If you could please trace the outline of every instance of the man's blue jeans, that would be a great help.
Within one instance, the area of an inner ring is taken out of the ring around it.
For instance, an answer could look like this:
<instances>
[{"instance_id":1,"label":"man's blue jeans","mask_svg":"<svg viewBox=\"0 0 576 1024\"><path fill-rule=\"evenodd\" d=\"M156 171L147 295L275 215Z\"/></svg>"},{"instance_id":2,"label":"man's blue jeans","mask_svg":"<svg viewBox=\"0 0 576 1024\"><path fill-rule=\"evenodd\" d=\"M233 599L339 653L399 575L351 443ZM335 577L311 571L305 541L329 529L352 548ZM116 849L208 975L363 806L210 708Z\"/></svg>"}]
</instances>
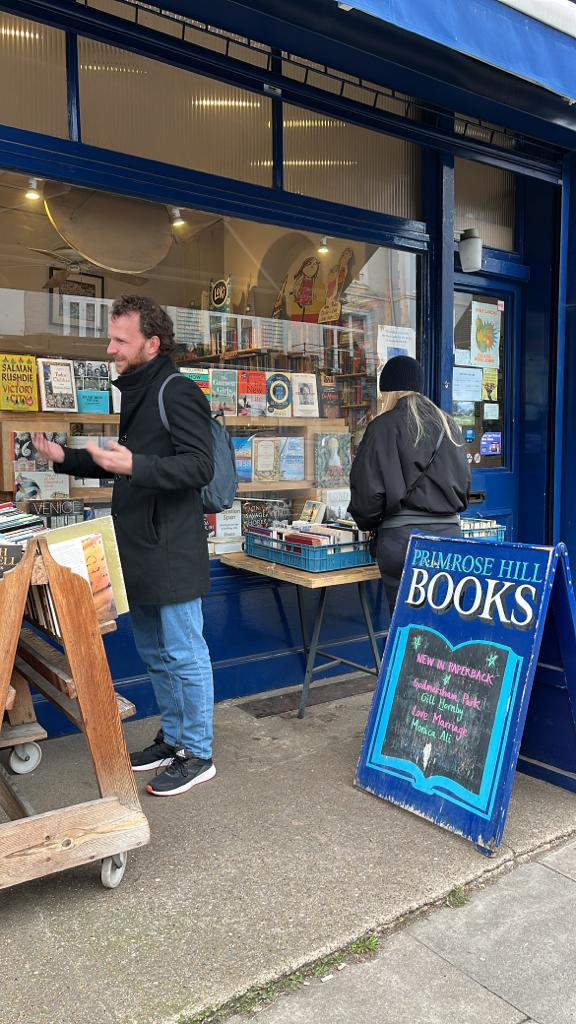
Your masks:
<instances>
[{"instance_id":1,"label":"man's blue jeans","mask_svg":"<svg viewBox=\"0 0 576 1024\"><path fill-rule=\"evenodd\" d=\"M212 667L208 648L203 635L203 619L201 598L187 602L163 605L131 605L130 610L136 647L140 657L146 666L150 677L159 709L165 742L178 748L184 747L196 757L210 759L212 752L213 689Z\"/></svg>"}]
</instances>

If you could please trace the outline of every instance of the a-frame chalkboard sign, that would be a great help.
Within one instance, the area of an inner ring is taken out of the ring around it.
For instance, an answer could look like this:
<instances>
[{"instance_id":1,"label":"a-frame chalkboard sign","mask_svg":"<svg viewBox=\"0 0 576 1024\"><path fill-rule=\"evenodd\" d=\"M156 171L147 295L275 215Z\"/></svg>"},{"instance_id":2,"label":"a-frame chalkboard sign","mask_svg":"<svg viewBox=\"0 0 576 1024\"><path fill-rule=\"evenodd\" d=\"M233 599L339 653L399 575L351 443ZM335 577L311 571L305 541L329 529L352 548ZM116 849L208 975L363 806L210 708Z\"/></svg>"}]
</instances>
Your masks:
<instances>
[{"instance_id":1,"label":"a-frame chalkboard sign","mask_svg":"<svg viewBox=\"0 0 576 1024\"><path fill-rule=\"evenodd\" d=\"M410 541L402 580L359 760L356 781L361 788L419 814L475 842L483 852L491 853L501 843L516 764L523 770L576 791L576 606L565 545L553 548L484 541L414 536Z\"/></svg>"}]
</instances>

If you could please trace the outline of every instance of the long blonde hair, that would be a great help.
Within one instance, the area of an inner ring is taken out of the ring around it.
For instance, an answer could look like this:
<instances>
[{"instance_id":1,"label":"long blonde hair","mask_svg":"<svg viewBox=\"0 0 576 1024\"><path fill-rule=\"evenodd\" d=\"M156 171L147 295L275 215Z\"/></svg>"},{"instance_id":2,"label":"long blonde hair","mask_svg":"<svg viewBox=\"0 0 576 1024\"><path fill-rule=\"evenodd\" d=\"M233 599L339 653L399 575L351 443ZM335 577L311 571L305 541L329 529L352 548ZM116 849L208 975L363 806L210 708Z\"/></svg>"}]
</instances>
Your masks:
<instances>
[{"instance_id":1,"label":"long blonde hair","mask_svg":"<svg viewBox=\"0 0 576 1024\"><path fill-rule=\"evenodd\" d=\"M413 431L415 444L419 444L426 431L427 424L433 423L444 428L447 437L454 445L460 447L462 442L454 432L454 423L446 413L425 396L417 392L411 391L392 391L381 393L381 413L386 413L393 410L400 399L407 398L408 418Z\"/></svg>"}]
</instances>

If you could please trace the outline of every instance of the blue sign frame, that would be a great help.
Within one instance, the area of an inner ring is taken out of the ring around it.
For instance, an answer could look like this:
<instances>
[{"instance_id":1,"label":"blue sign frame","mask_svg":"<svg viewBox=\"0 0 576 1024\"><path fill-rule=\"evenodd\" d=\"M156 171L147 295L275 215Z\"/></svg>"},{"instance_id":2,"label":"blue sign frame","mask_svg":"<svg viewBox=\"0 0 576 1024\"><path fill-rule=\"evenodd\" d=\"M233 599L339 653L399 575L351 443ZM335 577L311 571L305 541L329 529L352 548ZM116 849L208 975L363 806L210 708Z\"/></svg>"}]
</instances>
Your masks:
<instances>
[{"instance_id":1,"label":"blue sign frame","mask_svg":"<svg viewBox=\"0 0 576 1024\"><path fill-rule=\"evenodd\" d=\"M411 537L398 597L359 760L356 781L361 788L419 814L475 842L482 852L491 853L500 844L527 714L534 680L541 696L545 669L555 668L554 686L562 688L562 710L566 734L561 766L556 765L556 781L564 785L562 773L567 763L576 767L576 679L561 667L576 662L576 608L566 549L561 543L554 548L417 535ZM537 726L531 729L532 743L522 762L523 771L542 765ZM537 665L542 636L550 638L546 644L546 666ZM544 714L540 695L537 718Z\"/></svg>"}]
</instances>

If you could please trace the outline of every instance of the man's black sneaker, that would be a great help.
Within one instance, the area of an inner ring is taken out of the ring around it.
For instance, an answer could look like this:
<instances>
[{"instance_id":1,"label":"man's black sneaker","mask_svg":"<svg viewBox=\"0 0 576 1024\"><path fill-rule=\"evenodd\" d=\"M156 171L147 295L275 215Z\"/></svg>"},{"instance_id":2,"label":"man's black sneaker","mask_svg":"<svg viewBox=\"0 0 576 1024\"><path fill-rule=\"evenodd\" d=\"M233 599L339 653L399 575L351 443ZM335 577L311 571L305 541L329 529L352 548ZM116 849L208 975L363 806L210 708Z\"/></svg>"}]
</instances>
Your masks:
<instances>
[{"instance_id":1,"label":"man's black sneaker","mask_svg":"<svg viewBox=\"0 0 576 1024\"><path fill-rule=\"evenodd\" d=\"M144 771L156 769L170 765L175 755L175 748L164 742L164 736L163 731L161 728L155 738L153 743L141 751L129 754L133 771Z\"/></svg>"},{"instance_id":2,"label":"man's black sneaker","mask_svg":"<svg viewBox=\"0 0 576 1024\"><path fill-rule=\"evenodd\" d=\"M171 764L150 783L146 787L147 792L156 796L168 796L179 795L187 791L194 786L211 779L216 775L216 769L211 758L205 759L197 758L185 749L175 750Z\"/></svg>"}]
</instances>

